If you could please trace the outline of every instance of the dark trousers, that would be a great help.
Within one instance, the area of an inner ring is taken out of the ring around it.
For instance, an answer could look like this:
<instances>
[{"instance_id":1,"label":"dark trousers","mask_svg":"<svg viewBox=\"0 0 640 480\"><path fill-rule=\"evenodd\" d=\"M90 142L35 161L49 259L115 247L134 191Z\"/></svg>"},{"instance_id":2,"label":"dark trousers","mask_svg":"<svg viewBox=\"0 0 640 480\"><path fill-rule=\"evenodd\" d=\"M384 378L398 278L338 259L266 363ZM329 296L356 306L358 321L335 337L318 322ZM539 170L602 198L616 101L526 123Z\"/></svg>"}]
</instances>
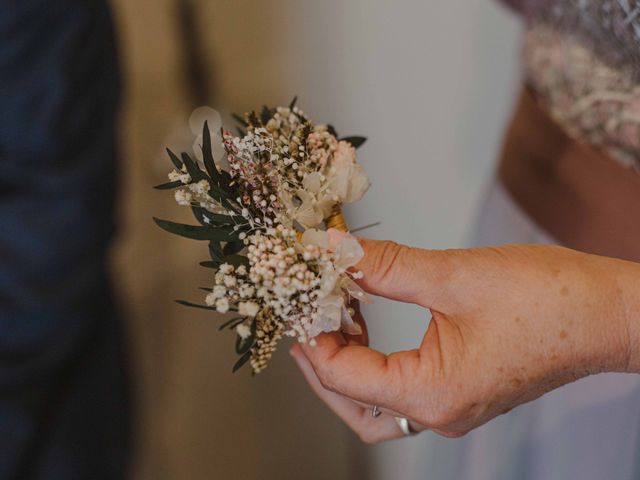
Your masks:
<instances>
[{"instance_id":1,"label":"dark trousers","mask_svg":"<svg viewBox=\"0 0 640 480\"><path fill-rule=\"evenodd\" d=\"M114 230L113 205L115 189L115 122L120 86L112 21L105 0L0 0L0 479L123 479L128 451L128 400L120 321L115 308L105 264L106 252Z\"/></svg>"}]
</instances>

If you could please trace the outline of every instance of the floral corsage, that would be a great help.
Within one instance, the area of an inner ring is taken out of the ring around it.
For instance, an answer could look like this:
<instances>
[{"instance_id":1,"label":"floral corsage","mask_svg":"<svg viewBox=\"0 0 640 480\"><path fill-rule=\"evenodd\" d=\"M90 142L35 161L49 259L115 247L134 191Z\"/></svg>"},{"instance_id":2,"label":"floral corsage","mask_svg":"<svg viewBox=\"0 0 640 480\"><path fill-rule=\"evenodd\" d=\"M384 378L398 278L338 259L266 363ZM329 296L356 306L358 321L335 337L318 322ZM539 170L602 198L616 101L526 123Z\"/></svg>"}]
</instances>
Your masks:
<instances>
[{"instance_id":1,"label":"floral corsage","mask_svg":"<svg viewBox=\"0 0 640 480\"><path fill-rule=\"evenodd\" d=\"M182 152L180 157L167 150L175 169L169 173L169 182L155 187L163 190L174 189L177 203L191 208L199 225L186 225L155 219L161 228L184 237L208 242L210 259L200 265L214 270L213 285L205 289L203 305L179 300L181 304L233 315L220 326L236 331L236 350L240 357L234 367L234 372L249 361L254 373L264 370L282 336L294 337L301 342L311 342L320 333L341 330L349 335L362 333L348 304L353 300L368 301L367 296L355 282L362 274L353 270L364 252L355 237L344 235L336 245L326 230L331 227L346 231L340 206L360 200L369 187L369 181L362 167L356 161L356 149L366 140L361 137L339 138L333 126L315 124L296 106L295 99L289 107L263 108L260 114L252 112L236 118L240 123L238 137L225 129L212 133L206 120L196 143L194 156Z\"/></svg>"}]
</instances>

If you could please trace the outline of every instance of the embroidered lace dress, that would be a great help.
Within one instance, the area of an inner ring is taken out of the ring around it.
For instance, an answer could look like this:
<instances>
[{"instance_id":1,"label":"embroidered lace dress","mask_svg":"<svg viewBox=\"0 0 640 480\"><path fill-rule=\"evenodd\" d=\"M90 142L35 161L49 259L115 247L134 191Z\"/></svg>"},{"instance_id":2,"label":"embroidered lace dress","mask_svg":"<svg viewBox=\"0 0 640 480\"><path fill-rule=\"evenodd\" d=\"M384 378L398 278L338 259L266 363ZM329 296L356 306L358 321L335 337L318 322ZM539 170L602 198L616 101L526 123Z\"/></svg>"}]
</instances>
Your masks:
<instances>
[{"instance_id":1,"label":"embroidered lace dress","mask_svg":"<svg viewBox=\"0 0 640 480\"><path fill-rule=\"evenodd\" d=\"M523 50L523 56L526 80L551 115L572 136L586 140L625 165L640 170L640 0L512 0L507 2L522 13L526 21Z\"/></svg>"}]
</instances>

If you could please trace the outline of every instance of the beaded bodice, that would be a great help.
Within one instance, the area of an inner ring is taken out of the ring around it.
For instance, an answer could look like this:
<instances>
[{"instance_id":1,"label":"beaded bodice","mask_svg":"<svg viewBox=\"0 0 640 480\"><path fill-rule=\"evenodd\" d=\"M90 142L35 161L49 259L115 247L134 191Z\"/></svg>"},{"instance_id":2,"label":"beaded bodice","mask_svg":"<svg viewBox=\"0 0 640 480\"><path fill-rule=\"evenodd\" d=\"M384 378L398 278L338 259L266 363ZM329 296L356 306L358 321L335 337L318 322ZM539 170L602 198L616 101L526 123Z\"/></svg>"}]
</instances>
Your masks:
<instances>
[{"instance_id":1,"label":"beaded bodice","mask_svg":"<svg viewBox=\"0 0 640 480\"><path fill-rule=\"evenodd\" d=\"M526 80L555 120L572 136L584 139L625 165L640 170L640 0L512 0L506 2L521 12L526 20L523 53Z\"/></svg>"}]
</instances>

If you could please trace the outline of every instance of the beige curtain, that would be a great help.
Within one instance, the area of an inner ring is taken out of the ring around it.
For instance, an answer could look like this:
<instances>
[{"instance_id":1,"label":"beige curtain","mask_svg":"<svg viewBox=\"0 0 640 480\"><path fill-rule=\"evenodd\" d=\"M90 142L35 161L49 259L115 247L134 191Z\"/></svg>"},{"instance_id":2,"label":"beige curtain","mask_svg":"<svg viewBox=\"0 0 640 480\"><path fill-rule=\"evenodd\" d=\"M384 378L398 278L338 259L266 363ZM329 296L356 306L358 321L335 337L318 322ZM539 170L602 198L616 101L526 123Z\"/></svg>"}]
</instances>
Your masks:
<instances>
[{"instance_id":1,"label":"beige curtain","mask_svg":"<svg viewBox=\"0 0 640 480\"><path fill-rule=\"evenodd\" d=\"M352 434L310 393L288 355L285 343L267 372L253 379L247 371L231 375L234 359L232 335L216 331L220 321L215 316L175 305L173 298L201 299L196 287L212 283L208 272L196 264L207 257L206 245L170 236L154 226L151 216L189 221L189 214L175 204L169 193L151 190L152 185L164 182L170 164L162 152L166 143L176 144L183 135L192 106L186 105L185 83L174 1L166 0L119 0L114 3L118 26L127 91L122 114L122 141L120 211L120 233L114 253L114 269L117 285L129 319L129 339L133 360L136 407L136 447L133 470L135 479L163 480L184 479L329 479L366 478L361 452ZM217 86L218 107L239 111L268 102L286 102L294 92L287 79L286 36L287 2L255 0L213 1L193 1L213 83Z\"/></svg>"},{"instance_id":2,"label":"beige curtain","mask_svg":"<svg viewBox=\"0 0 640 480\"><path fill-rule=\"evenodd\" d=\"M517 80L517 24L488 0L458 2L425 0L193 0L198 26L218 98L218 108L239 111L264 103L286 103L294 93L301 97L300 105L318 120L333 122L343 134L365 134L371 138L361 157L374 185L365 199L345 212L352 228L382 220L382 225L365 234L429 248L464 245L492 167ZM263 479L373 479L410 480L429 477L432 464L429 433L407 441L365 448L310 394L283 347L268 370L257 378L229 372L234 357L231 337L216 331L219 319L174 305L173 298L198 299L197 286L210 284L207 273L195 265L207 256L205 246L165 234L153 225L150 216L186 220L190 217L165 193L153 191L150 186L163 181L169 164L161 152L165 143L179 143L191 110L185 90L182 51L177 34L175 0L115 0L128 90L123 112L121 233L113 261L119 288L130 316L130 338L134 355L138 434L135 479ZM384 351L414 347L429 321L425 313L415 307L377 300L365 313L374 345Z\"/></svg>"}]
</instances>

